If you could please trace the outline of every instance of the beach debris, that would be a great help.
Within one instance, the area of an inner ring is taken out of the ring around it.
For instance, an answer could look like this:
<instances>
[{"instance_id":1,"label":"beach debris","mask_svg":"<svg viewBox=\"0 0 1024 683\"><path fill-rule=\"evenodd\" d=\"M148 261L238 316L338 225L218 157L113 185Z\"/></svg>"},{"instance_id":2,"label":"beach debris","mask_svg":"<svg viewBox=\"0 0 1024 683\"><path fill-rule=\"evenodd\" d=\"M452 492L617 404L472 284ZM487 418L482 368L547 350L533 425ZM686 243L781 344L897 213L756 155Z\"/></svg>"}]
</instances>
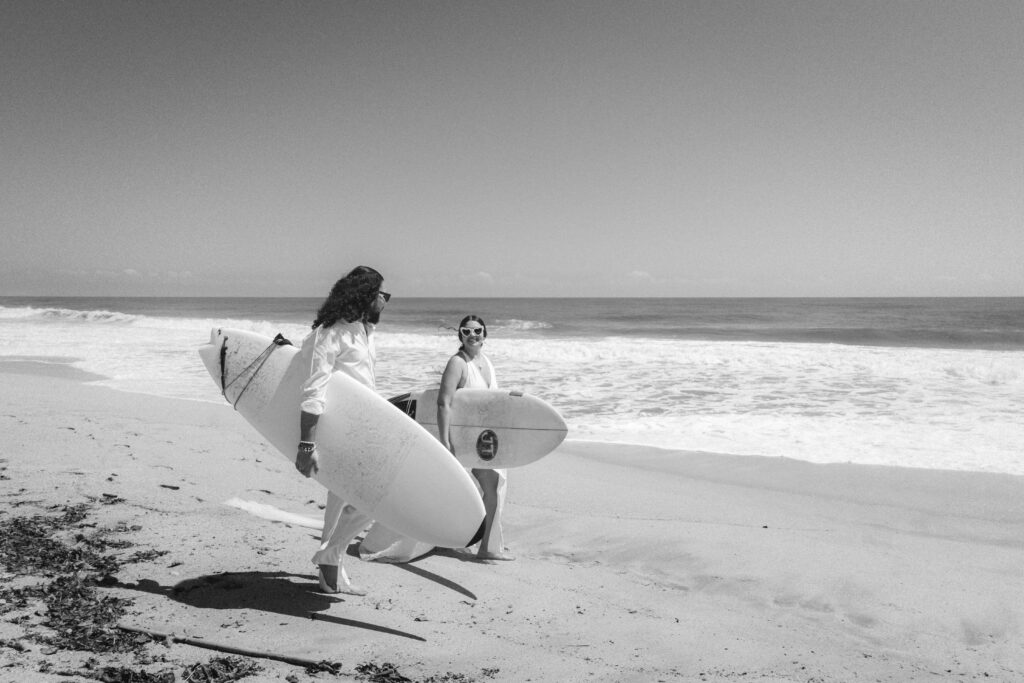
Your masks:
<instances>
[{"instance_id":1,"label":"beach debris","mask_svg":"<svg viewBox=\"0 0 1024 683\"><path fill-rule=\"evenodd\" d=\"M257 664L236 656L213 658L207 664L197 663L187 668L183 675L183 681L190 683L224 683L241 679L261 672L263 668Z\"/></svg>"},{"instance_id":2,"label":"beach debris","mask_svg":"<svg viewBox=\"0 0 1024 683\"><path fill-rule=\"evenodd\" d=\"M170 551L149 549L151 550L137 551L130 556L126 561L128 563L139 563L154 560L169 554ZM172 567L182 564L179 562L169 565Z\"/></svg>"},{"instance_id":3,"label":"beach debris","mask_svg":"<svg viewBox=\"0 0 1024 683\"><path fill-rule=\"evenodd\" d=\"M41 574L49 576L78 571L92 571L108 573L116 569L116 561L112 558L100 555L96 550L97 539L75 538L80 542L75 546L70 546L53 538L54 534L72 527L85 519L87 505L63 506L62 514L56 517L40 515L0 519L0 563L10 572L17 575Z\"/></svg>"},{"instance_id":4,"label":"beach debris","mask_svg":"<svg viewBox=\"0 0 1024 683\"><path fill-rule=\"evenodd\" d=\"M0 639L0 647L4 647L12 649L21 652L25 652L29 649L19 640L11 639Z\"/></svg>"},{"instance_id":5,"label":"beach debris","mask_svg":"<svg viewBox=\"0 0 1024 683\"><path fill-rule=\"evenodd\" d=\"M180 680L186 683L226 683L237 681L263 671L261 666L238 657L213 658L207 663L196 663L185 667L179 679L172 669L165 668L155 672L121 666L99 666L95 660L90 660L86 665L87 672L55 672L62 675L85 677L107 683L176 683Z\"/></svg>"},{"instance_id":6,"label":"beach debris","mask_svg":"<svg viewBox=\"0 0 1024 683\"><path fill-rule=\"evenodd\" d=\"M52 583L41 589L47 609L47 619L44 623L54 631L53 635L39 637L41 641L58 648L94 652L124 652L136 650L149 639L141 641L133 636L127 636L113 627L117 620L126 612L126 608L133 601L109 596L99 597L95 588L80 575L76 573L57 577Z\"/></svg>"},{"instance_id":7,"label":"beach debris","mask_svg":"<svg viewBox=\"0 0 1024 683\"><path fill-rule=\"evenodd\" d=\"M35 614L41 618L39 624L52 630L48 633L32 633L31 637L47 646L45 650L60 649L94 652L127 652L140 650L150 639L134 634L126 634L116 629L115 624L133 601L97 594L96 585L116 585L114 576L124 562L104 552L110 548L121 549L132 546L130 542L109 538L109 534L129 530L122 524L113 530L101 530L87 534L81 530L96 527L86 521L89 505L52 506L59 514L21 517L0 516L0 566L14 576L39 576L52 579L48 582L16 588L0 587L0 613L24 612L15 618L20 623L28 623L32 618L27 612L40 602L46 609L36 609ZM147 560L144 554L135 554L128 562Z\"/></svg>"},{"instance_id":8,"label":"beach debris","mask_svg":"<svg viewBox=\"0 0 1024 683\"><path fill-rule=\"evenodd\" d=\"M152 662L141 654L146 646L155 642L187 644L241 656L222 657L188 667L181 679L171 670L152 672L120 666L103 666L95 659L88 660L83 671L57 671L49 660L38 663L38 672L86 678L110 683L225 683L242 679L262 671L262 667L245 657L274 659L306 668L310 672L342 673L340 663L297 658L271 652L252 651L198 639L158 633L117 623L134 601L100 594L96 586L118 585L115 575L123 564L147 561L166 555L167 551L139 551L124 560L104 552L109 549L125 549L132 543L110 538L109 534L141 530L139 525L118 524L115 529L97 529L97 525L86 521L89 504L48 506L49 513L15 518L0 511L0 613L7 623L23 625L27 633L22 639L0 639L0 648L32 652L21 640L40 642L39 654L50 655L69 650L103 653L134 653L141 661ZM227 573L217 581L230 589L236 578ZM16 587L10 586L18 576L41 579L33 584L20 578Z\"/></svg>"},{"instance_id":9,"label":"beach debris","mask_svg":"<svg viewBox=\"0 0 1024 683\"><path fill-rule=\"evenodd\" d=\"M434 675L415 681L399 673L395 665L388 662L378 664L371 662L367 662L356 667L357 674L356 679L369 681L373 683L475 683L477 679L462 673L447 672L442 675ZM486 668L481 670L482 677L488 679L494 678L501 669L495 668Z\"/></svg>"},{"instance_id":10,"label":"beach debris","mask_svg":"<svg viewBox=\"0 0 1024 683\"><path fill-rule=\"evenodd\" d=\"M378 665L372 662L368 662L355 667L358 673L357 680L367 680L373 683L413 683L411 679L400 674L394 664L387 662Z\"/></svg>"},{"instance_id":11,"label":"beach debris","mask_svg":"<svg viewBox=\"0 0 1024 683\"><path fill-rule=\"evenodd\" d=\"M155 673L124 667L108 666L92 673L89 677L104 683L175 683L177 679L173 671L165 670ZM68 675L81 676L81 672L68 672Z\"/></svg>"},{"instance_id":12,"label":"beach debris","mask_svg":"<svg viewBox=\"0 0 1024 683\"><path fill-rule=\"evenodd\" d=\"M318 673L329 673L333 675L341 675L342 671L342 665L338 662L331 662L327 660L321 660L313 665L306 667L306 673L312 675Z\"/></svg>"}]
</instances>

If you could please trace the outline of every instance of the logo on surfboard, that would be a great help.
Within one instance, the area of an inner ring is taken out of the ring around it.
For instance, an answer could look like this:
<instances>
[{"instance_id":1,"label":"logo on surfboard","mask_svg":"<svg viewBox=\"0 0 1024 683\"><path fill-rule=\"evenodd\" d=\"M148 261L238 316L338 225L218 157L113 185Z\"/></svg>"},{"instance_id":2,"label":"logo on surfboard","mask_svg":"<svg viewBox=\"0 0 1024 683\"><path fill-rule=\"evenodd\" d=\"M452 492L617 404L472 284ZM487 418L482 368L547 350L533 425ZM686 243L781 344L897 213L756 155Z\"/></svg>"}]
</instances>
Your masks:
<instances>
[{"instance_id":1,"label":"logo on surfboard","mask_svg":"<svg viewBox=\"0 0 1024 683\"><path fill-rule=\"evenodd\" d=\"M476 444L476 451L481 460L486 461L492 461L496 456L499 448L498 437L496 433L489 429L481 432L478 437Z\"/></svg>"}]
</instances>

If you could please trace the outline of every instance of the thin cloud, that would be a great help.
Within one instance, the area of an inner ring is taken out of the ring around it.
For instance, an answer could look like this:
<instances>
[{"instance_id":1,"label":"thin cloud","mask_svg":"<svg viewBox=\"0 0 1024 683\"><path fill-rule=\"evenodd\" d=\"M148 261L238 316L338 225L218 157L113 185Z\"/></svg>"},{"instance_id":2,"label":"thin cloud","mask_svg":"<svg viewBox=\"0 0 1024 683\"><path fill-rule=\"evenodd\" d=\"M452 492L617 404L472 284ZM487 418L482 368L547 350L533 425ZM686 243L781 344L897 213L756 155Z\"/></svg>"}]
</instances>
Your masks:
<instances>
[{"instance_id":1,"label":"thin cloud","mask_svg":"<svg viewBox=\"0 0 1024 683\"><path fill-rule=\"evenodd\" d=\"M479 271L476 273L462 276L462 280L466 283L480 285L493 285L495 281L494 277L489 273L483 271Z\"/></svg>"},{"instance_id":2,"label":"thin cloud","mask_svg":"<svg viewBox=\"0 0 1024 683\"><path fill-rule=\"evenodd\" d=\"M633 270L626 275L627 279L634 282L647 283L655 282L655 277L648 272L641 270Z\"/></svg>"}]
</instances>

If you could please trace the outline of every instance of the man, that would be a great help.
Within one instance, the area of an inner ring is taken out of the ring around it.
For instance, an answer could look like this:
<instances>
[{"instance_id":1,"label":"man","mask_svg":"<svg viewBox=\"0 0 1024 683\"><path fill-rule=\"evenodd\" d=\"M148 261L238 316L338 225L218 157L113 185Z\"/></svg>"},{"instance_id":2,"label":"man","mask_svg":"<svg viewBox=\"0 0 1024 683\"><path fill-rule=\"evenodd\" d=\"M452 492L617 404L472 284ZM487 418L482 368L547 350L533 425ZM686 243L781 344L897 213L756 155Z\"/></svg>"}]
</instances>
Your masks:
<instances>
[{"instance_id":1,"label":"man","mask_svg":"<svg viewBox=\"0 0 1024 683\"><path fill-rule=\"evenodd\" d=\"M319 470L319 456L316 449L316 429L319 418L326 406L326 388L332 372L342 372L375 391L375 359L374 329L391 294L383 291L384 277L371 267L359 266L337 281L318 311L310 333L303 341L301 353L309 360L310 375L303 385L300 418L300 438L295 467L307 478ZM319 550L312 558L319 569L319 585L322 592L366 595L366 591L352 584L342 564L348 544L373 520L329 490L324 515L324 523Z\"/></svg>"}]
</instances>

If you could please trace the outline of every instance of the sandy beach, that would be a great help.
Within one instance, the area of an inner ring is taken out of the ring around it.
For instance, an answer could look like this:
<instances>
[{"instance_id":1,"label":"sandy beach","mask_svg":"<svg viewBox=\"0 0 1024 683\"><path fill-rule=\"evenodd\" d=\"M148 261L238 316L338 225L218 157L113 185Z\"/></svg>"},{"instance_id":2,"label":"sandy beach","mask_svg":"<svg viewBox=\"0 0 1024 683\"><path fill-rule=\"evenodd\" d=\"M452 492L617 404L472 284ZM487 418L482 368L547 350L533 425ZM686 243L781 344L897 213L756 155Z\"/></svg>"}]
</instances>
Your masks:
<instances>
[{"instance_id":1,"label":"sandy beach","mask_svg":"<svg viewBox=\"0 0 1024 683\"><path fill-rule=\"evenodd\" d=\"M319 595L311 562L318 532L298 525L269 521L224 504L234 497L315 519L325 496L317 484L303 479L228 406L113 392L32 362L0 366L0 523L30 515L54 515L60 506L89 503L88 527L63 534L71 545L78 534L110 529L132 544L119 557L151 550L149 559L121 563L114 578L97 589L101 595L130 600L122 625L298 659L341 663L336 675L272 659L256 659L263 671L245 680L373 680L362 665L389 663L412 681L1024 681L1024 478L1007 475L847 465L816 465L795 460L695 453L571 441L537 464L512 471L504 526L515 562L480 564L461 553L442 550L408 565L369 564L350 557L349 571L369 596ZM176 670L219 654L184 643L149 643L143 658L54 649L32 638L45 633L45 608L14 609L9 603L0 614L0 681L87 681L89 657L151 672ZM5 568L0 589L46 581L45 573L20 577Z\"/></svg>"}]
</instances>

